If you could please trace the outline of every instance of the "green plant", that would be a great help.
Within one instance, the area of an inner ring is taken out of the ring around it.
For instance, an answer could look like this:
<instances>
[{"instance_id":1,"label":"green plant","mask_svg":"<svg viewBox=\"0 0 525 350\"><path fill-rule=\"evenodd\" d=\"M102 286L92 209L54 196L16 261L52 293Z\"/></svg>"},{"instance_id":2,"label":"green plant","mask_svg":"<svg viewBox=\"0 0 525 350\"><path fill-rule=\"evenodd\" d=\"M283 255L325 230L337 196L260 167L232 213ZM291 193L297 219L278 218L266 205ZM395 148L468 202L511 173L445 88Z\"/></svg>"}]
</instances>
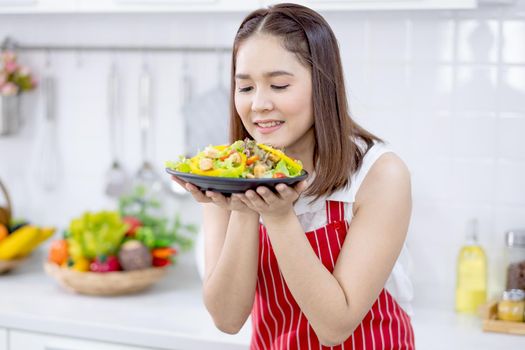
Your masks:
<instances>
[{"instance_id":1,"label":"green plant","mask_svg":"<svg viewBox=\"0 0 525 350\"><path fill-rule=\"evenodd\" d=\"M149 195L146 187L142 186L137 186L130 195L122 196L119 200L119 211L122 217L133 217L138 219L141 223L135 234L135 238L143 243L151 249L156 248L160 248L175 245L182 251L186 251L192 247L194 241L193 237L197 231L197 227L192 224L187 224L183 223L178 213L175 214L172 220L161 216L160 211L162 205L156 198Z\"/></svg>"}]
</instances>

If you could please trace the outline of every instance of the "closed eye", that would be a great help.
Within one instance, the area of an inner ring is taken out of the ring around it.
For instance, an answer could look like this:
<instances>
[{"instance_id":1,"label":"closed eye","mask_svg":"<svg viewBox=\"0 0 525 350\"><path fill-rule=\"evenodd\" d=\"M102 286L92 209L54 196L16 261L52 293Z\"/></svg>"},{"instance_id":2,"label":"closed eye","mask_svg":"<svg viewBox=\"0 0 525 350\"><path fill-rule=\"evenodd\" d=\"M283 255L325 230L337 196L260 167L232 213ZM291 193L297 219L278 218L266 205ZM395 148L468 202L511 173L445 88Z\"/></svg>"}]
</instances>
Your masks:
<instances>
[{"instance_id":1,"label":"closed eye","mask_svg":"<svg viewBox=\"0 0 525 350\"><path fill-rule=\"evenodd\" d=\"M276 90L283 90L285 89L290 85L288 84L284 85L280 85L282 86L276 85L271 85L272 88Z\"/></svg>"},{"instance_id":2,"label":"closed eye","mask_svg":"<svg viewBox=\"0 0 525 350\"><path fill-rule=\"evenodd\" d=\"M251 85L250 87L246 87L240 88L237 90L242 93L248 92L252 90L252 89Z\"/></svg>"}]
</instances>

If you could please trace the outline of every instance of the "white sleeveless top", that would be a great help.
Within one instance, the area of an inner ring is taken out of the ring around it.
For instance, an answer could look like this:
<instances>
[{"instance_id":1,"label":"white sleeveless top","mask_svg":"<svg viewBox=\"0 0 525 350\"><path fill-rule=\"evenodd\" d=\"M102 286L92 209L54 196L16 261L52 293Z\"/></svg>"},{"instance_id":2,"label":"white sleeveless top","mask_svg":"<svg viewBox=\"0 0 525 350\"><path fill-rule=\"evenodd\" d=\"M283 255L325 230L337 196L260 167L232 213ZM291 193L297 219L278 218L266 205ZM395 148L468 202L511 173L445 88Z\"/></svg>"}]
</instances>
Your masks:
<instances>
[{"instance_id":1,"label":"white sleeveless top","mask_svg":"<svg viewBox=\"0 0 525 350\"><path fill-rule=\"evenodd\" d=\"M312 231L327 224L326 211L325 206L326 200L330 200L344 202L344 208L345 218L349 224L353 216L352 206L355 201L355 196L371 167L380 156L388 152L393 152L388 146L382 143L375 143L364 156L362 164L358 171L351 176L350 188L346 187L336 192L329 196L323 196L311 203L309 203L314 197L301 196L294 205L295 212L305 232ZM413 296L413 287L409 275L411 268L411 258L405 242L399 256L387 281L385 287L392 296L398 303L409 315L413 314L411 303ZM308 182L312 182L313 176L309 177Z\"/></svg>"}]
</instances>

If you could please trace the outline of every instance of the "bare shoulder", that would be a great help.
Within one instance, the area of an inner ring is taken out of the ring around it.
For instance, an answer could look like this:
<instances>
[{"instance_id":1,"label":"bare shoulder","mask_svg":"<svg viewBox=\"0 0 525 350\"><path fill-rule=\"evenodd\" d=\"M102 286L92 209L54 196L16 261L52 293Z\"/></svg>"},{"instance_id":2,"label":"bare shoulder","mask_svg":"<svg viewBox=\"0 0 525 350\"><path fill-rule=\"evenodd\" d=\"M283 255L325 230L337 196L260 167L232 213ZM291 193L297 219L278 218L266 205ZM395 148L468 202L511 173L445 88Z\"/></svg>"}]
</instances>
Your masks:
<instances>
[{"instance_id":1,"label":"bare shoulder","mask_svg":"<svg viewBox=\"0 0 525 350\"><path fill-rule=\"evenodd\" d=\"M356 195L356 205L357 209L361 204L368 202L373 202L377 200L383 200L390 198L393 200L405 200L410 199L411 193L410 173L408 168L404 161L399 156L392 152L388 152L380 156L372 166L369 171L359 189Z\"/></svg>"}]
</instances>

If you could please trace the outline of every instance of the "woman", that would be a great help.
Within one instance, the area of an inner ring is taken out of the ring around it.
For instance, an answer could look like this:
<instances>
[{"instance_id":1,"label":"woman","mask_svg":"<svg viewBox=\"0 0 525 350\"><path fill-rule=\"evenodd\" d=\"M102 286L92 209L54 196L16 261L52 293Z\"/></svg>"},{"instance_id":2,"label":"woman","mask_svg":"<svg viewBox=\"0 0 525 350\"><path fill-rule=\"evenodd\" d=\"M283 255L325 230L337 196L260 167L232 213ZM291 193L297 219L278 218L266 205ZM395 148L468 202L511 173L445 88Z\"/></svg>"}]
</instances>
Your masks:
<instances>
[{"instance_id":1,"label":"woman","mask_svg":"<svg viewBox=\"0 0 525 350\"><path fill-rule=\"evenodd\" d=\"M276 194L264 187L227 197L208 190L204 195L194 186L177 179L203 205L205 244L204 302L218 328L227 333L237 333L251 313L253 326L251 349L316 349L326 346L349 349L414 349L414 338L406 303L410 298L411 286L399 257L406 254L405 243L411 212L411 193L409 172L402 160L387 148L381 140L358 125L350 118L347 106L342 67L336 39L330 27L320 15L304 6L281 4L252 12L241 24L234 41L232 61L231 141L247 138L282 148L293 158L301 160L310 178L293 187L279 183Z\"/></svg>"}]
</instances>

